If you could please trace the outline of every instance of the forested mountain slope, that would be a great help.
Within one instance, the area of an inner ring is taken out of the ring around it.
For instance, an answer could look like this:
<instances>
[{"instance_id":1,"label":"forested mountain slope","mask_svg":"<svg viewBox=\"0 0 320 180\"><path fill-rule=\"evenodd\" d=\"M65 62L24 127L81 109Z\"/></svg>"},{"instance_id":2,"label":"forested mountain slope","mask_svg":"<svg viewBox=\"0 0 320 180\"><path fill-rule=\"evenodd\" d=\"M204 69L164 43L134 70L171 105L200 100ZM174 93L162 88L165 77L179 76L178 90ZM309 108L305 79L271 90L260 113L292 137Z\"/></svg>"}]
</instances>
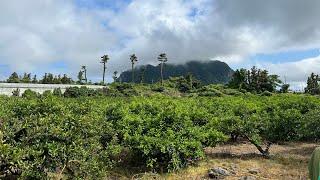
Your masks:
<instances>
[{"instance_id":1,"label":"forested mountain slope","mask_svg":"<svg viewBox=\"0 0 320 180\"><path fill-rule=\"evenodd\" d=\"M170 64L166 64L164 68L164 79L168 79L169 77L184 76L190 73L205 84L218 83L227 83L230 79L234 71L225 63L217 60L213 61L190 61L185 64L181 65ZM134 69L135 77L135 82L139 82L150 83L156 82L160 80L160 66L147 65L141 66ZM119 80L123 82L132 82L132 72L133 71L129 70L124 72L120 74Z\"/></svg>"}]
</instances>

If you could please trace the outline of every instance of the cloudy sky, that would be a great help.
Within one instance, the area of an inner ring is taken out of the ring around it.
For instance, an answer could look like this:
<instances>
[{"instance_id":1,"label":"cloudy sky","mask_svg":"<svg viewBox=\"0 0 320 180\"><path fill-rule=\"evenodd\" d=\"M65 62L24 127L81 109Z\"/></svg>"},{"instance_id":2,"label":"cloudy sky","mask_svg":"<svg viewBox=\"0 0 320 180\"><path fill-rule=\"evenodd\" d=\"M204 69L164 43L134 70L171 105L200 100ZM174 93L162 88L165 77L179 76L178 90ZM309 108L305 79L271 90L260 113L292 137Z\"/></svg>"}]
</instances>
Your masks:
<instances>
[{"instance_id":1,"label":"cloudy sky","mask_svg":"<svg viewBox=\"0 0 320 180\"><path fill-rule=\"evenodd\" d=\"M101 80L102 69L99 63L101 55L108 54L111 58L108 64L108 72L109 80L113 71L123 71L129 67L129 54L136 53L139 58L139 64L156 63L156 58L159 53L166 52L171 63L182 63L189 60L208 60L218 59L226 62L234 69L242 67L247 68L253 65L266 69L281 76L298 87L302 86L308 74L312 72L320 73L320 0L314 0L161 0L0 0L0 79L5 79L12 71L42 74L46 72L65 73L76 76L81 65L87 65L90 79L97 81Z\"/></svg>"}]
</instances>

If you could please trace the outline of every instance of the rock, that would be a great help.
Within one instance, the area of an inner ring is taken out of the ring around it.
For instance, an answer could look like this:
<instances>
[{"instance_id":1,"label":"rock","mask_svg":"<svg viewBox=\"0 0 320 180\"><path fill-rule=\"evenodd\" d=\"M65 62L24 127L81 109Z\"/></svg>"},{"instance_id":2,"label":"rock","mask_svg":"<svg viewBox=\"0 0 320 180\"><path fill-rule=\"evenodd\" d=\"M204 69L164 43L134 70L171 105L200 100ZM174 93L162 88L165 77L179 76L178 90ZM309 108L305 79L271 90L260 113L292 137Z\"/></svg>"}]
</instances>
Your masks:
<instances>
[{"instance_id":1,"label":"rock","mask_svg":"<svg viewBox=\"0 0 320 180\"><path fill-rule=\"evenodd\" d=\"M252 176L244 176L239 179L240 180L256 180L256 178Z\"/></svg>"},{"instance_id":2,"label":"rock","mask_svg":"<svg viewBox=\"0 0 320 180\"><path fill-rule=\"evenodd\" d=\"M213 168L208 171L208 176L213 179L217 179L222 178L226 176L229 176L230 174L230 172L225 169L224 169L220 167L216 167L218 168Z\"/></svg>"},{"instance_id":3,"label":"rock","mask_svg":"<svg viewBox=\"0 0 320 180\"><path fill-rule=\"evenodd\" d=\"M260 173L260 169L258 168L254 168L250 169L247 171L251 174L256 174Z\"/></svg>"}]
</instances>

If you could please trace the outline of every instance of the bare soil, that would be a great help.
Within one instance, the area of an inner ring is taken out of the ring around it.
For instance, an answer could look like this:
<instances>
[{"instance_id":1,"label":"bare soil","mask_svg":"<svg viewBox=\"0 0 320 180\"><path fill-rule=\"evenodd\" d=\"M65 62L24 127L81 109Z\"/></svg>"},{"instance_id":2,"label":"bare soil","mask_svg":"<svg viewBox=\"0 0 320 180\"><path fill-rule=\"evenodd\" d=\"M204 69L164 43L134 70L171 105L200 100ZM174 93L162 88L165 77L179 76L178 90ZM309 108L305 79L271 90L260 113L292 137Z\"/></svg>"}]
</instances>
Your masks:
<instances>
[{"instance_id":1,"label":"bare soil","mask_svg":"<svg viewBox=\"0 0 320 180\"><path fill-rule=\"evenodd\" d=\"M273 145L270 150L272 156L268 159L261 156L256 148L252 144L246 143L239 144L223 145L218 147L206 149L207 159L202 161L196 166L190 167L179 172L162 176L165 179L208 179L207 175L208 169L215 167L220 167L232 171L236 166L235 174L224 179L239 179L244 176L251 176L257 179L279 179L283 180L300 179L308 179L308 170L307 168L309 159L313 151L320 144L310 143L288 143L280 145ZM260 173L256 174L252 174L248 171L253 168L258 169Z\"/></svg>"}]
</instances>

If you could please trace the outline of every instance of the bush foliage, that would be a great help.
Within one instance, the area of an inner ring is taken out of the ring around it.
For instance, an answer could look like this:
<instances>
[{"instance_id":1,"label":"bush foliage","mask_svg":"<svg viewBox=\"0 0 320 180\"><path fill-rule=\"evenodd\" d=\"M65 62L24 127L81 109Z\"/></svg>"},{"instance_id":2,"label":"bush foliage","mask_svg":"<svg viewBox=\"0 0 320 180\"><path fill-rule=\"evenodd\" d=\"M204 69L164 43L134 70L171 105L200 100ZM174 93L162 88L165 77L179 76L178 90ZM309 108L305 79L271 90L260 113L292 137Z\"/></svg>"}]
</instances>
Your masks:
<instances>
[{"instance_id":1,"label":"bush foliage","mask_svg":"<svg viewBox=\"0 0 320 180\"><path fill-rule=\"evenodd\" d=\"M43 179L55 176L67 178L94 179L106 177L108 171L117 166L139 166L150 170L163 171L174 171L184 167L204 157L204 147L212 147L229 140L246 139L255 145L263 155L268 155L270 145L281 142L302 140L313 141L319 140L320 114L319 110L320 104L319 98L305 95L283 94L275 94L271 96L262 96L238 93L234 96L221 96L215 90L224 91L218 87L205 87L202 91L215 93L214 97L170 97L159 95L155 95L148 97L103 97L81 88L71 88L64 93L64 97L80 97L82 98L66 98L52 95L32 98L31 94L28 98L8 97L0 97L0 177L18 176L23 179ZM116 86L111 88L124 92L132 91L130 86ZM101 90L100 94L107 93ZM82 97L84 95L94 97Z\"/></svg>"}]
</instances>

